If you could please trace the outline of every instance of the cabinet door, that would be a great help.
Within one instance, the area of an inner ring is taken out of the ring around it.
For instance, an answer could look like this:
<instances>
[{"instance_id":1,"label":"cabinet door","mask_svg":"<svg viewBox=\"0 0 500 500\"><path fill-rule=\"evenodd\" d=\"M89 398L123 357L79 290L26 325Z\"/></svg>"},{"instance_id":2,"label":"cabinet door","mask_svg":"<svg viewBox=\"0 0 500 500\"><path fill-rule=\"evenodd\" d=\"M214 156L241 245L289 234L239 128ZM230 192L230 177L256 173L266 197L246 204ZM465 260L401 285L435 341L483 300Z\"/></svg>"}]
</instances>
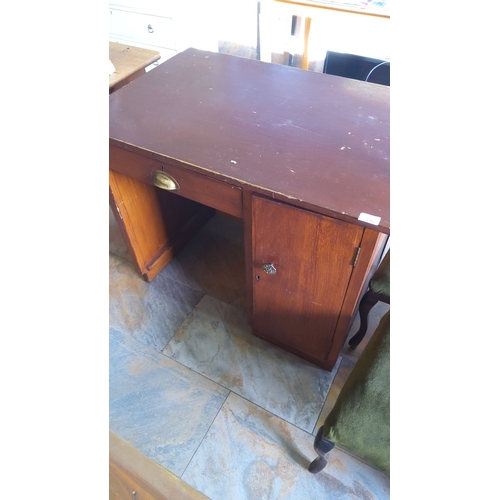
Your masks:
<instances>
[{"instance_id":1,"label":"cabinet door","mask_svg":"<svg viewBox=\"0 0 500 500\"><path fill-rule=\"evenodd\" d=\"M330 349L363 231L361 227L304 210L258 196L252 198L253 264L253 329L262 337L289 346L295 351L320 360L326 359ZM265 272L266 264L273 264Z\"/></svg>"}]
</instances>

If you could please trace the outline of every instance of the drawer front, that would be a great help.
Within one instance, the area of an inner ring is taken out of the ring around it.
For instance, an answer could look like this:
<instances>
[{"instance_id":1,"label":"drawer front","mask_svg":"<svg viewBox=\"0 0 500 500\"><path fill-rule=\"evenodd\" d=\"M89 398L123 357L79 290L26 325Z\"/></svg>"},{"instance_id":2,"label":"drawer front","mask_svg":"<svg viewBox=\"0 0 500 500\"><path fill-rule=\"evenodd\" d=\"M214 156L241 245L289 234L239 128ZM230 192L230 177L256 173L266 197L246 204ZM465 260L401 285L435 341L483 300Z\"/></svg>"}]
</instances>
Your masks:
<instances>
[{"instance_id":1,"label":"drawer front","mask_svg":"<svg viewBox=\"0 0 500 500\"><path fill-rule=\"evenodd\" d=\"M174 20L170 18L115 9L110 9L109 24L109 36L124 37L130 40L149 45L174 49L175 43Z\"/></svg>"},{"instance_id":2,"label":"drawer front","mask_svg":"<svg viewBox=\"0 0 500 500\"><path fill-rule=\"evenodd\" d=\"M216 180L201 174L172 165L167 162L162 162L110 145L110 169L148 184L159 186L154 178L159 171L159 177L166 175L173 179L176 185L172 192L184 197L221 211L239 218L243 218L242 199L241 188Z\"/></svg>"}]
</instances>

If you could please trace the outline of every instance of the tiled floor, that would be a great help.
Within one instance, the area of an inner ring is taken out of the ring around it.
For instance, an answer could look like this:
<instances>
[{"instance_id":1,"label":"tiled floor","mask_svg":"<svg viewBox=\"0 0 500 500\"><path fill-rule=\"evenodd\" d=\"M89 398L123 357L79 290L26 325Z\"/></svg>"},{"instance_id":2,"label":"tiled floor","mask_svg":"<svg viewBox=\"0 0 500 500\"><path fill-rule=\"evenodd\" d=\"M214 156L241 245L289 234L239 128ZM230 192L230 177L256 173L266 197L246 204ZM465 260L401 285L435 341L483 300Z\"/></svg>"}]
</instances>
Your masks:
<instances>
[{"instance_id":1,"label":"tiled floor","mask_svg":"<svg viewBox=\"0 0 500 500\"><path fill-rule=\"evenodd\" d=\"M110 430L212 500L275 499L389 499L389 477L344 450L335 447L324 471L314 476L306 470L316 455L313 449L314 434L330 410L346 377L388 306L380 303L371 311L369 332L357 351L344 350L332 372L327 372L252 335L245 316L243 236L242 225L218 213L159 275L148 285L133 268L110 210L110 383ZM357 331L358 320L351 330Z\"/></svg>"}]
</instances>

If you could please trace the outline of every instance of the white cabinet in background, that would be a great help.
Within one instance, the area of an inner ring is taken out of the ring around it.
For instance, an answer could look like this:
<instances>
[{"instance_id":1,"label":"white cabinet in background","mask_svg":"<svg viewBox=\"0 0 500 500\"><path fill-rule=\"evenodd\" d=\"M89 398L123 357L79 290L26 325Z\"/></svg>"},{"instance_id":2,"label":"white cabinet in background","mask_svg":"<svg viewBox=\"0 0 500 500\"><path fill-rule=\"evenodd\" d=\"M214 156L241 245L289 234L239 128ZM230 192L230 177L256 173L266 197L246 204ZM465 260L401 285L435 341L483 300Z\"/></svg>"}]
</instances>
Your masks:
<instances>
[{"instance_id":1,"label":"white cabinet in background","mask_svg":"<svg viewBox=\"0 0 500 500\"><path fill-rule=\"evenodd\" d=\"M206 50L218 51L217 38L214 33L214 22L217 10L213 4L208 5L191 0L178 1L158 0L119 0L121 3L109 3L109 41L121 43L158 51L161 56L160 60L148 67L146 71L170 58L178 52L190 47Z\"/></svg>"}]
</instances>

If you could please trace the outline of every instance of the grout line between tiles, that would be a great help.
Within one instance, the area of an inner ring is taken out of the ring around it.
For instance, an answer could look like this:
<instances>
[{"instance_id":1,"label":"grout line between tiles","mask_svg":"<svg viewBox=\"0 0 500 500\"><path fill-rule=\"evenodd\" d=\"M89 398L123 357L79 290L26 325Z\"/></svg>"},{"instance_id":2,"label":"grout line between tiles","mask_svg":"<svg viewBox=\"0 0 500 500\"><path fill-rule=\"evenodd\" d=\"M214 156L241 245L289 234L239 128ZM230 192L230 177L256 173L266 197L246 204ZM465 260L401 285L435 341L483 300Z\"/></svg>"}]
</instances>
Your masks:
<instances>
[{"instance_id":1,"label":"grout line between tiles","mask_svg":"<svg viewBox=\"0 0 500 500\"><path fill-rule=\"evenodd\" d=\"M281 420L287 424L292 426L299 430L308 434L312 436L314 436L314 434L308 431L289 421L281 416L277 415L273 412L271 410L267 409L252 401L246 397L239 394L231 390L232 393L246 401L256 407L265 412L270 414L275 417ZM314 429L313 427L313 431L314 433Z\"/></svg>"},{"instance_id":2,"label":"grout line between tiles","mask_svg":"<svg viewBox=\"0 0 500 500\"><path fill-rule=\"evenodd\" d=\"M192 461L198 450L203 443L207 435L214 423L219 414L226 402L230 395L232 391L229 391L224 401L220 407L212 421L208 427L203 437L196 448L187 464L182 472L180 476L181 479L183 479L184 474ZM217 382L211 381L215 383Z\"/></svg>"},{"instance_id":3,"label":"grout line between tiles","mask_svg":"<svg viewBox=\"0 0 500 500\"><path fill-rule=\"evenodd\" d=\"M180 361L168 355L163 352L177 334L182 327L182 324L160 352L150 346L141 342L140 340L126 333L130 337L144 345L153 351L162 355L199 376L200 376L222 388L228 391L228 395L221 406L221 409L230 393L232 392L251 404L265 411L291 425L313 436L314 436L314 431L328 398L328 395L334 383L340 367L344 359L343 357L339 357L339 361L337 364L337 369L331 383L328 391L319 411L311 432L304 429L286 419L272 411L262 406L242 395L236 392L222 383L214 380L190 366L186 365ZM196 307L200 303L197 303L186 317L185 321ZM200 301L204 298L208 294L205 294ZM220 410L220 408L215 418L216 418Z\"/></svg>"},{"instance_id":4,"label":"grout line between tiles","mask_svg":"<svg viewBox=\"0 0 500 500\"><path fill-rule=\"evenodd\" d=\"M172 281L186 287L191 289L192 290L203 293L205 296L206 294L205 290L196 288L179 280L171 277L166 277L167 280Z\"/></svg>"},{"instance_id":5,"label":"grout line between tiles","mask_svg":"<svg viewBox=\"0 0 500 500\"><path fill-rule=\"evenodd\" d=\"M316 424L314 426L312 432L310 432L302 428L270 410L264 407L242 395L238 393L221 383L214 380L190 367L185 365L179 361L169 357L165 355L165 356L191 371L201 376L223 388L229 391L228 397L230 393L234 393L234 394L260 409L280 419L288 424L293 426L300 430L309 434L313 436ZM318 414L318 418L316 419L316 423L319 418L325 402L322 407ZM224 402L225 404L227 398ZM325 400L326 403L326 397Z\"/></svg>"},{"instance_id":6,"label":"grout line between tiles","mask_svg":"<svg viewBox=\"0 0 500 500\"><path fill-rule=\"evenodd\" d=\"M167 347L170 343L176 336L186 321L191 315L196 308L205 297L207 295L205 292L201 291L202 294L203 292L203 295L199 301L194 306L186 315L180 326L179 326L170 339L165 345L159 353L170 359L175 359L168 356L163 352ZM200 292L200 291L195 289L191 287L188 287L192 290ZM175 280L171 280L177 282L175 283L183 284ZM182 366L186 366L184 365L179 362Z\"/></svg>"},{"instance_id":7,"label":"grout line between tiles","mask_svg":"<svg viewBox=\"0 0 500 500\"><path fill-rule=\"evenodd\" d=\"M334 382L340 367L341 361L338 364L337 370L332 380L330 387L316 419L312 432L310 432L300 427L279 415L268 409L263 407L257 403L240 394L236 392L232 389L226 386L222 383L214 380L202 373L191 367L184 364L178 360L167 355L161 352L164 356L171 360L176 362L182 366L195 373L201 376L223 388L233 393L247 401L257 407L263 410L297 428L311 435L314 435L314 430L321 415L321 413L327 400L329 392ZM175 333L174 335L171 340L175 337Z\"/></svg>"},{"instance_id":8,"label":"grout line between tiles","mask_svg":"<svg viewBox=\"0 0 500 500\"><path fill-rule=\"evenodd\" d=\"M184 475L190 464L194 458L199 449L202 445L208 433L212 427L214 423L231 394L234 394L242 399L248 403L273 416L279 419L289 425L300 431L310 435L312 438L315 435L305 430L300 427L277 415L265 408L264 408L245 397L238 394L231 390L230 390L219 410L209 426L207 430L196 449L193 453L188 463L182 472L180 478L184 480ZM311 448L313 445L311 442Z\"/></svg>"}]
</instances>

